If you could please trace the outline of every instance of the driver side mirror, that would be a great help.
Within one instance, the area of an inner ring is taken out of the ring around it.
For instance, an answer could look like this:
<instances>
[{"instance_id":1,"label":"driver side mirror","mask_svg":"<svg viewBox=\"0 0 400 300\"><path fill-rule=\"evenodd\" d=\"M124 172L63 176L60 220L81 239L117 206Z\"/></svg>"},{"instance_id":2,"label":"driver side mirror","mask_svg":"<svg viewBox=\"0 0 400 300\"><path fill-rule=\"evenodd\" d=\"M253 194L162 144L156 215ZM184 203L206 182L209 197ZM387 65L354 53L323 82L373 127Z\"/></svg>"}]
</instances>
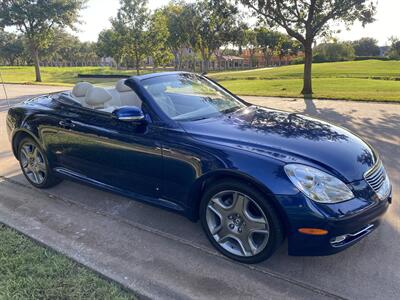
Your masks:
<instances>
[{"instance_id":1,"label":"driver side mirror","mask_svg":"<svg viewBox=\"0 0 400 300\"><path fill-rule=\"evenodd\" d=\"M143 112L139 107L133 106L125 106L127 107L123 107L115 109L112 113L113 118L115 118L122 121L132 122L138 124L145 124L146 120Z\"/></svg>"}]
</instances>

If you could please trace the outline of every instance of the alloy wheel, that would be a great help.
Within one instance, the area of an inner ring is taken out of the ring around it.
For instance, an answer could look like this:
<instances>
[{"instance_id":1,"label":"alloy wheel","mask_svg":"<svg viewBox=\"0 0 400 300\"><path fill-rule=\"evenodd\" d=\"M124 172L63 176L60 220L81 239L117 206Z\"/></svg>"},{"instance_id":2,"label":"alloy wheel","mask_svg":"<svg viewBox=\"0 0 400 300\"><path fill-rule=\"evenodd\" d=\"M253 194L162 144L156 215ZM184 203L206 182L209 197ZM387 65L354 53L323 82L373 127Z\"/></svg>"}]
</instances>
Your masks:
<instances>
[{"instance_id":1,"label":"alloy wheel","mask_svg":"<svg viewBox=\"0 0 400 300\"><path fill-rule=\"evenodd\" d=\"M249 257L254 256L261 252L267 246L270 234L269 222L265 214L258 204L249 196L240 192L232 190L226 190L218 193L211 197L207 205L206 212L206 220L209 231L216 242L223 248L231 254L243 257Z\"/></svg>"},{"instance_id":2,"label":"alloy wheel","mask_svg":"<svg viewBox=\"0 0 400 300\"><path fill-rule=\"evenodd\" d=\"M42 184L45 180L47 175L47 169L46 162L44 156L39 148L34 144L29 142L25 142L21 147L20 154L20 159L23 170L27 177L34 183L38 185Z\"/></svg>"}]
</instances>

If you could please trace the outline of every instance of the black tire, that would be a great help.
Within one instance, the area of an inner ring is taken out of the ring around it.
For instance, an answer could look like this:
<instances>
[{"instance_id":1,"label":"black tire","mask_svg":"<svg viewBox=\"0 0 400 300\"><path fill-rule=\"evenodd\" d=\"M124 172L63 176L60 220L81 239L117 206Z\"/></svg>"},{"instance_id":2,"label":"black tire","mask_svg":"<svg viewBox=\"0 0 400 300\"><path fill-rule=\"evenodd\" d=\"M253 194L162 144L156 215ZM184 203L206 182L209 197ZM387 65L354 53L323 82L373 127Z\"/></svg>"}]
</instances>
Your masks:
<instances>
[{"instance_id":1,"label":"black tire","mask_svg":"<svg viewBox=\"0 0 400 300\"><path fill-rule=\"evenodd\" d=\"M245 182L233 179L229 179L216 183L206 190L202 198L200 206L200 218L203 229L212 245L224 255L234 260L244 263L251 264L258 263L267 259L272 256L277 249L282 243L284 239L284 231L283 226L273 206L268 201L264 195L251 185ZM248 196L255 202L262 211L267 219L267 223L269 224L269 236L263 250L252 256L242 256L233 254L222 247L216 240L210 230L206 217L208 205L213 196L214 196L224 191L235 191Z\"/></svg>"},{"instance_id":2,"label":"black tire","mask_svg":"<svg viewBox=\"0 0 400 300\"><path fill-rule=\"evenodd\" d=\"M34 139L29 137L24 137L20 142L18 146L18 158L20 165L22 171L25 177L33 186L37 188L44 189L52 187L58 184L63 180L56 176L50 166L47 158L44 151L42 149ZM22 147L32 145L37 148L43 159L42 165L45 166L45 172L42 172L43 178L40 182L36 182L31 179L23 165L24 158L23 157L23 153Z\"/></svg>"}]
</instances>

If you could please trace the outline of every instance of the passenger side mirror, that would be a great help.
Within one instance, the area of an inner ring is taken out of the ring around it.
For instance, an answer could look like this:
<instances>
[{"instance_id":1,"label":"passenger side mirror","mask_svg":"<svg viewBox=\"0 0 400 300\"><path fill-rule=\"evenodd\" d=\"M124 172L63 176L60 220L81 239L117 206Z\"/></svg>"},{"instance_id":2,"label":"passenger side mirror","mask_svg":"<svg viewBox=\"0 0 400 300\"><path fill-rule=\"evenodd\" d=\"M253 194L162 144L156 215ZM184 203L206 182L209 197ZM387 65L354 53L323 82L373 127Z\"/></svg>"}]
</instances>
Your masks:
<instances>
[{"instance_id":1,"label":"passenger side mirror","mask_svg":"<svg viewBox=\"0 0 400 300\"><path fill-rule=\"evenodd\" d=\"M139 124L143 124L147 122L146 121L143 111L138 107L132 106L128 106L124 107L118 108L112 112L112 116L117 119L123 121L131 122Z\"/></svg>"}]
</instances>

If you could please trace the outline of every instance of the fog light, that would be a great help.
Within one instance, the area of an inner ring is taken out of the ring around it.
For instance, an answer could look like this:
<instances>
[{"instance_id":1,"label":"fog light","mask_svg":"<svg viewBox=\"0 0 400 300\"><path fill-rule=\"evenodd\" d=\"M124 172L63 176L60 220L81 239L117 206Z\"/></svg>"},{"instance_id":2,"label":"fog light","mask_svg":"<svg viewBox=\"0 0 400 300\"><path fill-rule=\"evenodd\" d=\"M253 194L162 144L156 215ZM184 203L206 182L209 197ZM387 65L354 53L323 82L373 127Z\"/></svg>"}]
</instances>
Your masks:
<instances>
[{"instance_id":1,"label":"fog light","mask_svg":"<svg viewBox=\"0 0 400 300\"><path fill-rule=\"evenodd\" d=\"M332 238L330 242L332 243L330 244L338 244L346 240L347 236L348 235L340 235L342 236L338 236L334 238Z\"/></svg>"}]
</instances>

